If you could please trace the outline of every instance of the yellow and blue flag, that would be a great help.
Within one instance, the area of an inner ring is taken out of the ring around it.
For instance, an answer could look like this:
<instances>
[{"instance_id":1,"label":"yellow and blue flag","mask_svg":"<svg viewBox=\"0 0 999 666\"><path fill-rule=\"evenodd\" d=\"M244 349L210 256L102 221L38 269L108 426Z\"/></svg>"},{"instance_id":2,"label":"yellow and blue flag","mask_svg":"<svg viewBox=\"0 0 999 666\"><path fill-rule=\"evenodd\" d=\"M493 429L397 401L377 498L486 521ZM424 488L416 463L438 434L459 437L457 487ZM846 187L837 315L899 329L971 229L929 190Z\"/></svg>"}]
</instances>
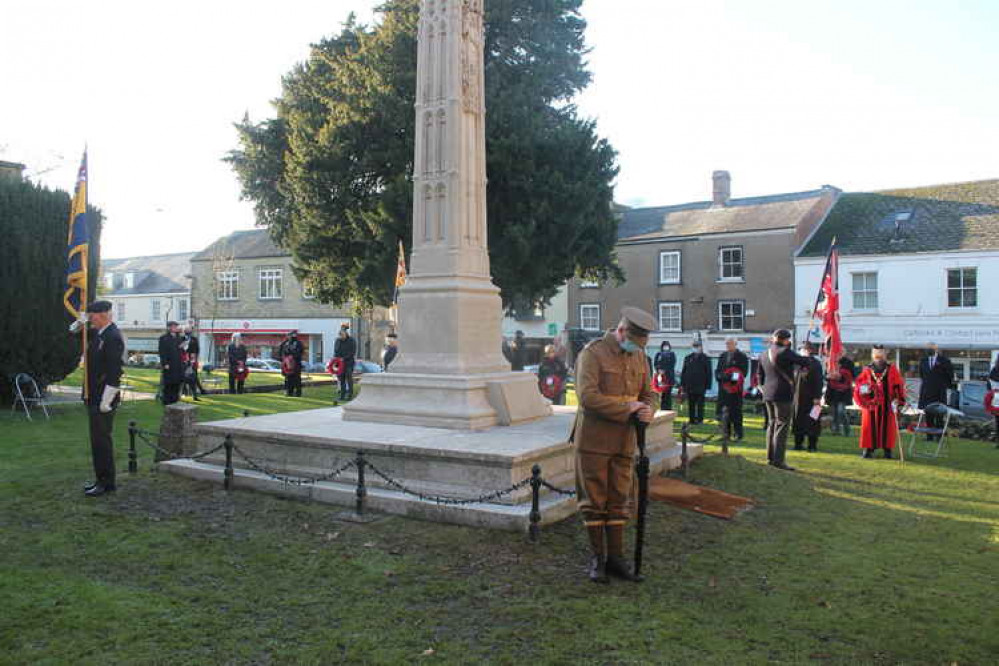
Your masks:
<instances>
[{"instance_id":1,"label":"yellow and blue flag","mask_svg":"<svg viewBox=\"0 0 999 666\"><path fill-rule=\"evenodd\" d=\"M89 254L89 229L87 211L87 155L85 150L79 171L70 213L68 236L68 261L66 275L66 289L64 295L64 305L73 318L79 318L86 308Z\"/></svg>"}]
</instances>

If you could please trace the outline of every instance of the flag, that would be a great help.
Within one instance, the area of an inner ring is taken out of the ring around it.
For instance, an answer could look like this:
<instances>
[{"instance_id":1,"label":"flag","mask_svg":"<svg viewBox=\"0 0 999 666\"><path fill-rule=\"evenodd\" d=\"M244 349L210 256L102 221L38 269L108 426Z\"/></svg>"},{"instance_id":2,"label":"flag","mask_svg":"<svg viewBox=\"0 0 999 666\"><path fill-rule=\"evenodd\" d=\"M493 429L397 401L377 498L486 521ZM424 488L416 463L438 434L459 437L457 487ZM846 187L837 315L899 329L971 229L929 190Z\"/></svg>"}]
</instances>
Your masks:
<instances>
[{"instance_id":1,"label":"flag","mask_svg":"<svg viewBox=\"0 0 999 666\"><path fill-rule=\"evenodd\" d=\"M86 308L89 249L89 235L87 215L87 155L85 150L78 174L74 195L72 200L68 227L66 285L63 301L67 310L74 319L79 318Z\"/></svg>"},{"instance_id":2,"label":"flag","mask_svg":"<svg viewBox=\"0 0 999 666\"><path fill-rule=\"evenodd\" d=\"M827 358L827 372L831 373L838 370L839 361L843 354L843 348L840 325L838 270L838 251L834 238L827 259L826 266L821 279L820 287L813 316L818 318L823 340L821 351Z\"/></svg>"},{"instance_id":3,"label":"flag","mask_svg":"<svg viewBox=\"0 0 999 666\"><path fill-rule=\"evenodd\" d=\"M393 303L394 305L398 303L399 290L407 281L407 272L406 268L404 246L402 241L400 238L399 247L397 270L395 281L395 289L393 299Z\"/></svg>"}]
</instances>

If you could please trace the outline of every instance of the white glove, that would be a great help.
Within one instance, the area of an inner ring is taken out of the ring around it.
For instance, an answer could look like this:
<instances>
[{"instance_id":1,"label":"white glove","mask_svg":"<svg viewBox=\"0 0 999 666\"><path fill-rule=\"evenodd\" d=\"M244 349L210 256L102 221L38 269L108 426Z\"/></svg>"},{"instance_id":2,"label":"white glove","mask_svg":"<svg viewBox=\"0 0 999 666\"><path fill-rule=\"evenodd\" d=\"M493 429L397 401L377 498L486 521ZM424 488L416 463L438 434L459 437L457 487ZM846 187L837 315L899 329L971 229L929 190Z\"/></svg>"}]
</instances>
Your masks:
<instances>
[{"instance_id":1,"label":"white glove","mask_svg":"<svg viewBox=\"0 0 999 666\"><path fill-rule=\"evenodd\" d=\"M109 413L112 409L112 403L119 391L119 387L105 386L99 408L101 413Z\"/></svg>"},{"instance_id":2,"label":"white glove","mask_svg":"<svg viewBox=\"0 0 999 666\"><path fill-rule=\"evenodd\" d=\"M69 333L76 333L80 330L85 327L87 323L87 319L85 315L81 314L78 318L71 323L69 327Z\"/></svg>"}]
</instances>

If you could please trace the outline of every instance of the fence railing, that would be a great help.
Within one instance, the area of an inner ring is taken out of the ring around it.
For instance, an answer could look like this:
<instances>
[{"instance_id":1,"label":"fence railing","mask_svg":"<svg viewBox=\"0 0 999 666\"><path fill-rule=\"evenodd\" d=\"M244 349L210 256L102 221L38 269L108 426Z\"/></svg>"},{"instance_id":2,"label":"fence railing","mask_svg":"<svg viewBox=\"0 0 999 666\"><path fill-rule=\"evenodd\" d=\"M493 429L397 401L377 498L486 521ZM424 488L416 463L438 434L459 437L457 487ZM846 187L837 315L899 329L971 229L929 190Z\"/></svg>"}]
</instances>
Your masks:
<instances>
[{"instance_id":1,"label":"fence railing","mask_svg":"<svg viewBox=\"0 0 999 666\"><path fill-rule=\"evenodd\" d=\"M534 465L529 476L505 488L484 493L476 497L459 497L430 494L411 488L369 461L364 450L360 450L349 460L335 462L328 472L315 477L291 475L271 468L263 462L247 454L236 445L231 434L226 434L220 444L206 451L190 455L175 454L159 445L159 433L140 429L135 421L130 421L128 429L129 435L128 470L132 475L138 472L137 443L142 442L167 460L200 460L224 450L223 488L228 492L234 485L235 473L233 461L236 456L249 468L271 479L288 485L306 486L335 480L349 470L354 470L355 500L355 511L358 516L364 516L368 494L367 477L368 471L381 479L385 486L421 502L441 506L466 506L493 502L525 488L531 488L531 508L529 514L529 538L534 542L539 540L541 516L540 507L542 488L563 497L576 497L576 490L559 488L544 478L540 465Z\"/></svg>"}]
</instances>

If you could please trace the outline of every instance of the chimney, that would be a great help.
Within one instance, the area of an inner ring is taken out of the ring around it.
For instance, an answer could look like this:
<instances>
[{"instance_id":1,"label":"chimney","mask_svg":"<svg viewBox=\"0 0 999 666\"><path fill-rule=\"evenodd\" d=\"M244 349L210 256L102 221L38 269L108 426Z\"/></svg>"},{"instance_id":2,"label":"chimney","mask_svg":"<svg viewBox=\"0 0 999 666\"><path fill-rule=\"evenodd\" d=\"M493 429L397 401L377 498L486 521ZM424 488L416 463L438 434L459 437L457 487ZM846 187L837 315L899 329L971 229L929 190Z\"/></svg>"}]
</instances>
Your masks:
<instances>
[{"instance_id":1,"label":"chimney","mask_svg":"<svg viewBox=\"0 0 999 666\"><path fill-rule=\"evenodd\" d=\"M727 206L731 196L731 177L728 171L721 170L719 171L714 171L712 176L713 180L713 206Z\"/></svg>"}]
</instances>

